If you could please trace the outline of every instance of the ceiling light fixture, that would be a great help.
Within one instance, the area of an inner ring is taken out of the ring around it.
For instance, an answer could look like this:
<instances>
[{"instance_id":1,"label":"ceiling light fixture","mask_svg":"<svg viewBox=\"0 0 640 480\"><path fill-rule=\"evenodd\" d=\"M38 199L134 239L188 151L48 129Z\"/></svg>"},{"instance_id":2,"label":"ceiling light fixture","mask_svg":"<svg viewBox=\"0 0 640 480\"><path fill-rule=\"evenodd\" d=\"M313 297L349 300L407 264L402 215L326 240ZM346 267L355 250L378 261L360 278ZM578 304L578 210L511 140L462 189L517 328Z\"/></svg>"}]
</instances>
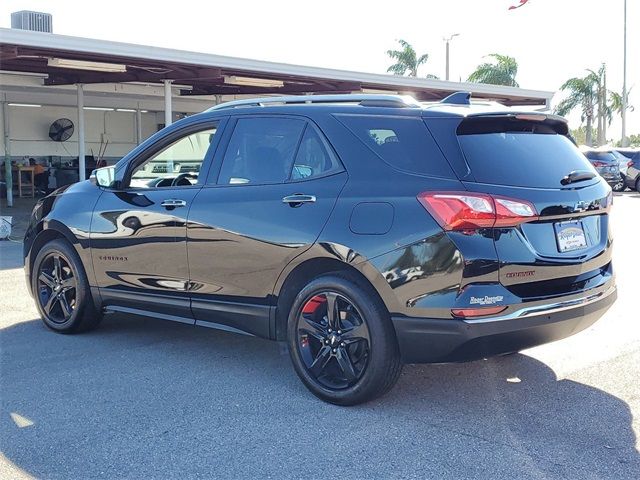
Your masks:
<instances>
[{"instance_id":1,"label":"ceiling light fixture","mask_svg":"<svg viewBox=\"0 0 640 480\"><path fill-rule=\"evenodd\" d=\"M122 64L118 64L99 62L76 60L57 58L48 58L48 66L53 67L84 70L101 72L122 73L127 71L126 65Z\"/></svg>"},{"instance_id":2,"label":"ceiling light fixture","mask_svg":"<svg viewBox=\"0 0 640 480\"><path fill-rule=\"evenodd\" d=\"M363 88L362 87L361 92L357 92L355 93L376 94L382 94L397 95L398 93L397 91L385 90L381 89L369 88Z\"/></svg>"},{"instance_id":3,"label":"ceiling light fixture","mask_svg":"<svg viewBox=\"0 0 640 480\"><path fill-rule=\"evenodd\" d=\"M8 103L8 106L23 107L35 108L39 108L43 106L42 105L36 104L15 103Z\"/></svg>"},{"instance_id":4,"label":"ceiling light fixture","mask_svg":"<svg viewBox=\"0 0 640 480\"><path fill-rule=\"evenodd\" d=\"M285 83L281 80L278 80L248 77L232 76L224 76L224 83L230 85L246 86L265 87L283 87Z\"/></svg>"}]
</instances>

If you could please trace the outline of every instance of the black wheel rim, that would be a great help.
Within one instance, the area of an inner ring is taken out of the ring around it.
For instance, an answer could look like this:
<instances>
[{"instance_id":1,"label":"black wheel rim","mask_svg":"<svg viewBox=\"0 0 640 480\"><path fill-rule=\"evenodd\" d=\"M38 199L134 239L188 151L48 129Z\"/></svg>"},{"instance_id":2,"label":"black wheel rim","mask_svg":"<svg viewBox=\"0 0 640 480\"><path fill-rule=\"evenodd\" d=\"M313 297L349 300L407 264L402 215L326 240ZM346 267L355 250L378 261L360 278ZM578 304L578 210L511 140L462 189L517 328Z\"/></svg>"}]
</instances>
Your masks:
<instances>
[{"instance_id":1,"label":"black wheel rim","mask_svg":"<svg viewBox=\"0 0 640 480\"><path fill-rule=\"evenodd\" d=\"M44 313L49 320L55 323L64 323L70 319L76 306L76 289L77 285L76 278L69 262L64 256L57 252L54 252L47 255L40 264L37 281L37 288L40 304Z\"/></svg>"},{"instance_id":2,"label":"black wheel rim","mask_svg":"<svg viewBox=\"0 0 640 480\"><path fill-rule=\"evenodd\" d=\"M297 344L300 357L309 375L322 386L333 390L349 388L355 384L365 372L370 356L370 334L364 317L353 303L346 297L335 292L326 291L312 296L305 301L298 314L297 333Z\"/></svg>"}]
</instances>

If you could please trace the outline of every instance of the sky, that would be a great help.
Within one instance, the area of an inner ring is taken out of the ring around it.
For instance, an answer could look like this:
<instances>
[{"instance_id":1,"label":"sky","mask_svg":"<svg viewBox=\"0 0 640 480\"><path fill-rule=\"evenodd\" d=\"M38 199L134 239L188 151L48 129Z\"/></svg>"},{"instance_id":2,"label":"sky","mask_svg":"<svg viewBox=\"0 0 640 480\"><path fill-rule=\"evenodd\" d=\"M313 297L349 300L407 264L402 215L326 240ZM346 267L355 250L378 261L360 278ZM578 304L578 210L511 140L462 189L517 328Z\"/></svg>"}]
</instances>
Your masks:
<instances>
[{"instance_id":1,"label":"sky","mask_svg":"<svg viewBox=\"0 0 640 480\"><path fill-rule=\"evenodd\" d=\"M521 8L511 11L507 8L520 0L450 0L394 1L326 0L319 2L279 0L245 0L233 2L191 0L184 2L116 0L100 1L1 0L0 5L0 27L10 27L10 12L21 10L34 10L53 14L53 33L157 46L264 60L383 74L391 63L385 52L397 46L396 39L403 39L411 43L419 54L428 53L430 58L418 75L435 74L444 79L445 63L445 45L442 37L460 33L451 43L450 80L464 80L491 52L514 56L519 64L517 80L522 88L557 91L567 78L586 75L586 69L597 69L603 61L608 67L608 88L622 92L623 47L623 0L531 0ZM640 132L640 0L628 0L628 71L629 103L637 107L635 111L629 112L627 134ZM620 138L620 121L616 120L609 129L608 137ZM580 124L579 114L570 116L572 127ZM559 92L553 103L563 98Z\"/></svg>"}]
</instances>

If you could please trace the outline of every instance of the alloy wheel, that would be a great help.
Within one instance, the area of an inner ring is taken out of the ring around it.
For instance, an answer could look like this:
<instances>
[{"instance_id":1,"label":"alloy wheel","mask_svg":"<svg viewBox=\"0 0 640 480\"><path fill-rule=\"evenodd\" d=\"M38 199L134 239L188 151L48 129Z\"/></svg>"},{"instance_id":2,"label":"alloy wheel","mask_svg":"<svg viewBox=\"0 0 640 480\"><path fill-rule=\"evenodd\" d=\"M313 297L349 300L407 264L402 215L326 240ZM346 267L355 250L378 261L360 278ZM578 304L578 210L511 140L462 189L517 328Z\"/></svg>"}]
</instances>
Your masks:
<instances>
[{"instance_id":1,"label":"alloy wheel","mask_svg":"<svg viewBox=\"0 0 640 480\"><path fill-rule=\"evenodd\" d=\"M614 186L613 184L612 190L616 192L620 192L625 190L624 178L621 175L620 178L618 182Z\"/></svg>"},{"instance_id":2,"label":"alloy wheel","mask_svg":"<svg viewBox=\"0 0 640 480\"><path fill-rule=\"evenodd\" d=\"M304 366L313 379L325 388L334 389L344 389L353 386L364 374L369 360L371 344L369 331L365 319L354 304L345 296L334 292L326 291L312 296L304 302L298 315L297 332L297 347Z\"/></svg>"},{"instance_id":3,"label":"alloy wheel","mask_svg":"<svg viewBox=\"0 0 640 480\"><path fill-rule=\"evenodd\" d=\"M52 252L45 257L42 261L39 268L37 282L37 288L38 298L43 311L51 322L59 324L65 323L71 318L77 303L76 299L77 281L69 261L63 255L58 252Z\"/></svg>"}]
</instances>

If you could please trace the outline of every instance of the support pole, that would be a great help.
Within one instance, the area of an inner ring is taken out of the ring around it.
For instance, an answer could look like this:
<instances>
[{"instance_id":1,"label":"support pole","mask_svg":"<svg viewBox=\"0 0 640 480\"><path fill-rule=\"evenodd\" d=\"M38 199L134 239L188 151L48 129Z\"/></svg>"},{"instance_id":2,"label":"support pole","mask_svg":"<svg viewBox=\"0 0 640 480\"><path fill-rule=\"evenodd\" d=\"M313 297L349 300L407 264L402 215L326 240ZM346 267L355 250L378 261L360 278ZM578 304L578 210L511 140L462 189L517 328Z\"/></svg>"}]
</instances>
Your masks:
<instances>
[{"instance_id":1,"label":"support pole","mask_svg":"<svg viewBox=\"0 0 640 480\"><path fill-rule=\"evenodd\" d=\"M624 0L624 22L623 33L624 37L623 44L623 80L622 103L622 111L621 118L622 116L621 146L624 147L628 146L626 131L626 111L628 106L627 77L627 0Z\"/></svg>"},{"instance_id":2,"label":"support pole","mask_svg":"<svg viewBox=\"0 0 640 480\"><path fill-rule=\"evenodd\" d=\"M446 60L445 67L445 80L449 81L450 77L449 73L450 59L450 43L452 39L460 35L459 33L454 33L456 34L453 34L448 37L444 37L443 40L444 40L446 45L445 56Z\"/></svg>"},{"instance_id":3,"label":"support pole","mask_svg":"<svg viewBox=\"0 0 640 480\"><path fill-rule=\"evenodd\" d=\"M607 109L607 78L606 67L603 74L602 110L603 109L602 129L603 145L607 143L607 118L605 112L606 107Z\"/></svg>"},{"instance_id":4,"label":"support pole","mask_svg":"<svg viewBox=\"0 0 640 480\"><path fill-rule=\"evenodd\" d=\"M77 88L78 130L78 139L79 181L84 181L86 178L85 151L85 129L83 84L77 84Z\"/></svg>"},{"instance_id":5,"label":"support pole","mask_svg":"<svg viewBox=\"0 0 640 480\"><path fill-rule=\"evenodd\" d=\"M13 207L13 191L12 187L13 183L11 162L9 124L9 119L7 102L5 101L1 103L3 123L3 130L5 154L4 158L5 164L5 173L6 189L7 207Z\"/></svg>"},{"instance_id":6,"label":"support pole","mask_svg":"<svg viewBox=\"0 0 640 480\"><path fill-rule=\"evenodd\" d=\"M445 80L449 81L450 75L449 76L450 49L449 40L446 40L446 67Z\"/></svg>"},{"instance_id":7,"label":"support pole","mask_svg":"<svg viewBox=\"0 0 640 480\"><path fill-rule=\"evenodd\" d=\"M138 108L137 108L135 113L136 133L136 143L138 146L141 142L142 138L142 122L141 111L138 104Z\"/></svg>"},{"instance_id":8,"label":"support pole","mask_svg":"<svg viewBox=\"0 0 640 480\"><path fill-rule=\"evenodd\" d=\"M165 108L165 127L169 126L172 122L172 93L171 88L172 80L164 80Z\"/></svg>"}]
</instances>

